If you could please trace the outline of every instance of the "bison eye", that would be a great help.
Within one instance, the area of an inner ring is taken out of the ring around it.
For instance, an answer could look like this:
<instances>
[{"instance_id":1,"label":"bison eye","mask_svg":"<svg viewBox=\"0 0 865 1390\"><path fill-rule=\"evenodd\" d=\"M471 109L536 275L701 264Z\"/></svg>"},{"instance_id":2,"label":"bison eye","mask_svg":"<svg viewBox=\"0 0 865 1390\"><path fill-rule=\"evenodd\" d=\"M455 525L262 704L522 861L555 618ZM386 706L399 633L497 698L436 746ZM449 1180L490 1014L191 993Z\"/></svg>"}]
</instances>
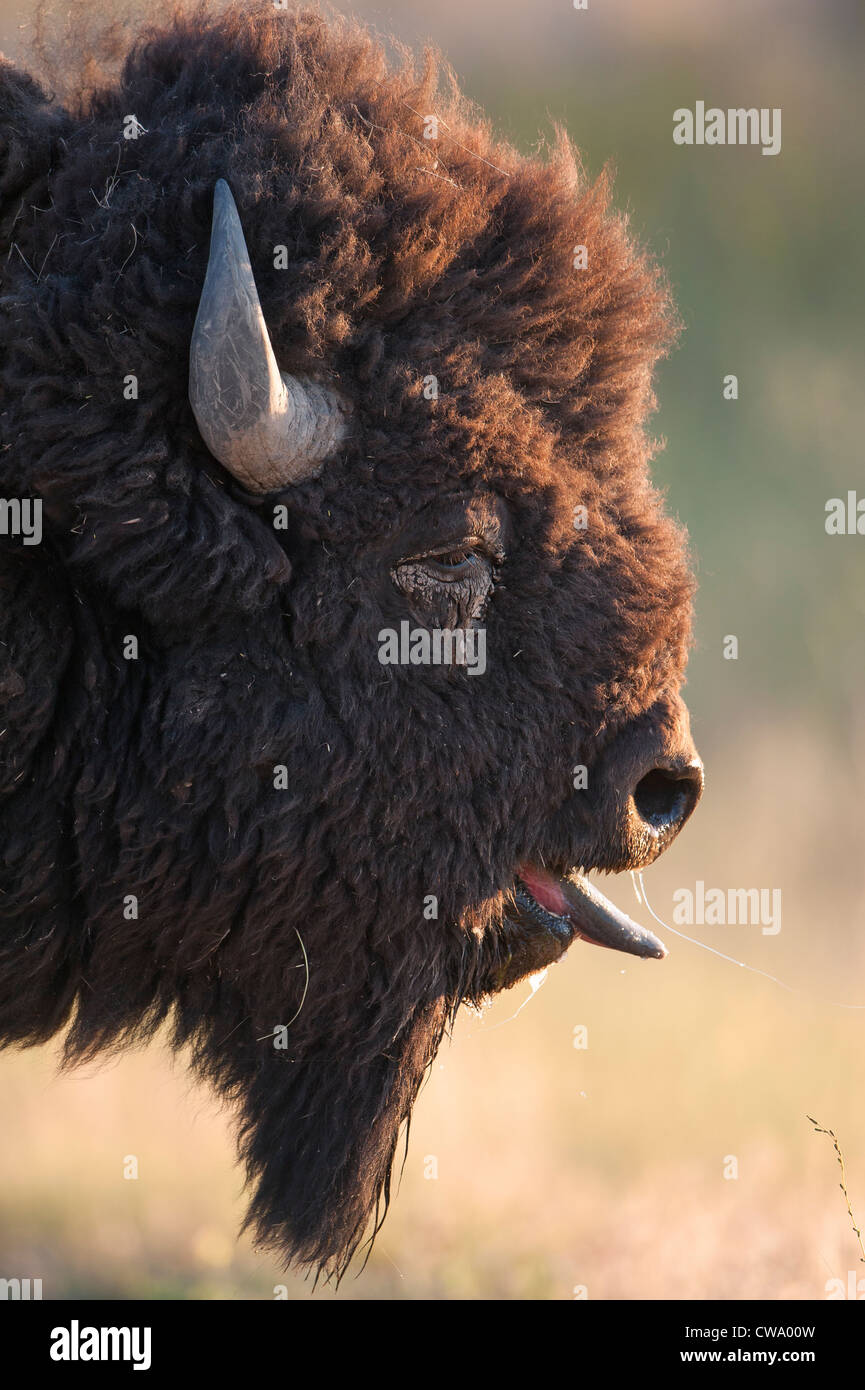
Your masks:
<instances>
[{"instance_id":1,"label":"bison eye","mask_svg":"<svg viewBox=\"0 0 865 1390\"><path fill-rule=\"evenodd\" d=\"M462 548L457 550L429 555L422 557L429 571L449 582L467 577L484 562L484 558L471 549Z\"/></svg>"},{"instance_id":2,"label":"bison eye","mask_svg":"<svg viewBox=\"0 0 865 1390\"><path fill-rule=\"evenodd\" d=\"M395 585L409 601L418 617L434 626L460 626L476 621L482 613L494 583L494 560L479 542L471 541L430 551L404 559L391 572Z\"/></svg>"}]
</instances>

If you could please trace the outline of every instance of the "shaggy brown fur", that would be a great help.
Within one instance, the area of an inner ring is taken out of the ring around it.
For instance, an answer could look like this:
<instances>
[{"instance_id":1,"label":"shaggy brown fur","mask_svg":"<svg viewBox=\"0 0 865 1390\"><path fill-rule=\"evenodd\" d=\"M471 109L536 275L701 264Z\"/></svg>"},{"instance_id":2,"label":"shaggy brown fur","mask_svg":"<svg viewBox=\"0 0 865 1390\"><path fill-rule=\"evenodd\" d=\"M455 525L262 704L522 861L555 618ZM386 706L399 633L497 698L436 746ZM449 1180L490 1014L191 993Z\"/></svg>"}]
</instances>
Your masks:
<instances>
[{"instance_id":1,"label":"shaggy brown fur","mask_svg":"<svg viewBox=\"0 0 865 1390\"><path fill-rule=\"evenodd\" d=\"M622 743L638 730L679 728L692 587L681 531L664 515L647 473L651 369L673 331L666 288L610 207L606 178L588 186L563 134L543 160L501 144L429 57L418 71L404 55L390 68L377 41L347 22L247 5L167 13L135 40L119 76L101 87L90 70L62 104L10 64L0 67L0 496L44 498L47 536L38 547L0 536L0 1036L12 1044L43 1041L67 1022L70 1059L151 1035L167 1018L200 1071L240 1108L242 1150L254 1188L249 1221L290 1259L341 1271L387 1192L396 1143L425 1071L458 1004L515 977L500 914L517 866L528 858L615 870L648 860L654 851L623 838L615 812ZM187 399L188 347L207 260L213 188L227 179L239 209L280 367L334 382L353 405L352 435L319 478L257 503L243 494L202 445ZM486 613L488 672L379 664L377 633L404 620L432 626L430 610L391 579L403 558L460 546L469 537L494 581ZM574 764L589 765L591 795L573 793ZM289 506L289 531L273 529L273 501ZM291 1020L288 1049L273 1048L274 1028ZM440 117L439 141L424 139L424 114ZM136 141L122 138L130 113L144 129ZM123 659L126 635L139 637L138 660ZM574 530L575 505L588 508L589 529ZM273 268L274 246L288 247L288 269ZM575 245L588 247L588 270L574 269ZM123 398L126 375L138 377L138 400ZM288 768L288 791L275 787L274 766ZM427 376L438 378L438 400L423 397ZM429 894L439 899L436 921L422 913Z\"/></svg>"}]
</instances>

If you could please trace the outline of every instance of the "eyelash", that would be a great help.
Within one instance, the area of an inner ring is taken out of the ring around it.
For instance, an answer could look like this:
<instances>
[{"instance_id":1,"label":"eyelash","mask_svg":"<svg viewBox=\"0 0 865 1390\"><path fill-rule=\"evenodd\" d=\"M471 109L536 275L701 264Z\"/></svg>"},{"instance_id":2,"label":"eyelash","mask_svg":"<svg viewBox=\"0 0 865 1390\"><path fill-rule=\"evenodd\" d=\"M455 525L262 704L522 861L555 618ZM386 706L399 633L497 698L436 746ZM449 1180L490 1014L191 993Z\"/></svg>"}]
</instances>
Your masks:
<instances>
[{"instance_id":1,"label":"eyelash","mask_svg":"<svg viewBox=\"0 0 865 1390\"><path fill-rule=\"evenodd\" d=\"M416 564L425 563L438 566L445 570L459 565L480 562L485 562L492 566L500 564L503 557L497 554L492 554L481 538L473 537L452 546L429 550L420 554L405 557L400 564Z\"/></svg>"},{"instance_id":2,"label":"eyelash","mask_svg":"<svg viewBox=\"0 0 865 1390\"><path fill-rule=\"evenodd\" d=\"M482 558L476 551L469 547L446 552L440 552L423 557L427 565L441 572L442 576L451 578L462 577L470 572Z\"/></svg>"}]
</instances>

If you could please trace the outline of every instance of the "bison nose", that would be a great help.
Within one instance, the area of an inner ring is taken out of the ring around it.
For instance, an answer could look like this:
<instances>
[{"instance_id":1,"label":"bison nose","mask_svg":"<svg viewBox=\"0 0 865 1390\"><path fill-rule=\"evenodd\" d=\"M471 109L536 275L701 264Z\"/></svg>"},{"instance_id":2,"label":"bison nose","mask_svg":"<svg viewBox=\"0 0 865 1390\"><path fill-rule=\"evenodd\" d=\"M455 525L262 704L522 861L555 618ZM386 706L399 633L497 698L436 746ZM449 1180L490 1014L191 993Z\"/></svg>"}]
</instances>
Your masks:
<instances>
[{"instance_id":1,"label":"bison nose","mask_svg":"<svg viewBox=\"0 0 865 1390\"><path fill-rule=\"evenodd\" d=\"M699 758L693 757L688 760L674 760L658 764L640 778L632 793L632 802L637 815L651 830L667 839L678 833L697 805L703 790L703 768Z\"/></svg>"}]
</instances>

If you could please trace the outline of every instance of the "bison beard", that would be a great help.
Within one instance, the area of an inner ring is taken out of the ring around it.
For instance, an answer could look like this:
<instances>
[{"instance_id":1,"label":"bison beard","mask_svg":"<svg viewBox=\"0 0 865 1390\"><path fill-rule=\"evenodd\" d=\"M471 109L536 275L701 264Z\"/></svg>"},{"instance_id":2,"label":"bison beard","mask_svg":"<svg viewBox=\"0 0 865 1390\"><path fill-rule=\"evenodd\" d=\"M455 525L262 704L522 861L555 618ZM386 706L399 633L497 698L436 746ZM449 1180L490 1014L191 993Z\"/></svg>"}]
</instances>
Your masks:
<instances>
[{"instance_id":1,"label":"bison beard","mask_svg":"<svg viewBox=\"0 0 865 1390\"><path fill-rule=\"evenodd\" d=\"M236 1109L253 1196L247 1222L285 1257L339 1276L387 1199L396 1146L423 1077L461 1002L476 1002L556 960L578 936L644 955L664 953L656 939L609 908L577 870L643 867L667 846L694 807L703 781L679 694L689 642L692 583L683 534L665 515L647 474L651 368L674 334L665 284L609 208L606 180L587 186L564 135L542 161L498 143L449 82L438 94L435 61L389 69L379 44L350 24L266 5L167 14L132 43L120 74L68 76L62 101L10 64L0 62L0 498L41 498L45 533L41 546L0 534L0 1036L7 1045L43 1042L65 1026L69 1062L151 1036L160 1026ZM487 669L379 664L378 633L407 621L426 630L485 626ZM230 243L214 300L202 287ZM260 417L263 380L284 414ZM440 115L440 141L424 140L425 112ZM574 246L588 247L587 268L574 267ZM139 138L122 137L131 112ZM218 298L230 281L241 300Z\"/></svg>"}]
</instances>

